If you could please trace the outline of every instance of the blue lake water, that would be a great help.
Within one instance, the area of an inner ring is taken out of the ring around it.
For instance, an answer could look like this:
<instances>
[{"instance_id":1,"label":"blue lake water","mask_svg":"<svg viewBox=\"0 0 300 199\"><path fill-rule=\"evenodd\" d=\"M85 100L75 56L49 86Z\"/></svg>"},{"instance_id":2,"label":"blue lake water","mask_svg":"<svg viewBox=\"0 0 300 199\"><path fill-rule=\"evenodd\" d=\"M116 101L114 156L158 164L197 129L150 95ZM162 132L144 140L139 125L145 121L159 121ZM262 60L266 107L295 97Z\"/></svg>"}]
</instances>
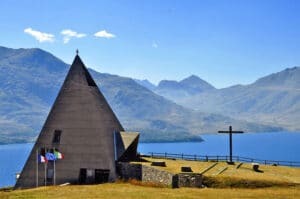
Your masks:
<instances>
[{"instance_id":1,"label":"blue lake water","mask_svg":"<svg viewBox=\"0 0 300 199\"><path fill-rule=\"evenodd\" d=\"M294 161L300 161L300 133L277 132L275 133L255 133L239 134L233 135L233 155L261 159L273 160ZM228 134L217 135L204 135L200 136L206 141L202 142L192 142L170 143L140 143L139 146L138 151L143 154L147 154L150 152L172 153L198 155L229 155L229 149ZM20 144L0 145L0 187L14 185L15 181L15 173L20 172L21 171L33 145L32 143L27 143L25 144Z\"/></svg>"}]
</instances>

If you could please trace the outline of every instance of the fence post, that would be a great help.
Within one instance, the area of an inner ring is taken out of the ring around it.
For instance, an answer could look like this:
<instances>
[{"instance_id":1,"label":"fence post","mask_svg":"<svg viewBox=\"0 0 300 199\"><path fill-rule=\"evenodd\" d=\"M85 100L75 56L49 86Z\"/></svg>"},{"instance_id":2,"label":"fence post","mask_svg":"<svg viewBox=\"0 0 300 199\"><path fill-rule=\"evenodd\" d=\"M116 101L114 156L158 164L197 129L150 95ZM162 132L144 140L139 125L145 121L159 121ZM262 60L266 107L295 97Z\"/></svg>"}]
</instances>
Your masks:
<instances>
[{"instance_id":1,"label":"fence post","mask_svg":"<svg viewBox=\"0 0 300 199\"><path fill-rule=\"evenodd\" d=\"M184 154L182 152L182 159L183 161Z\"/></svg>"},{"instance_id":2,"label":"fence post","mask_svg":"<svg viewBox=\"0 0 300 199\"><path fill-rule=\"evenodd\" d=\"M151 152L151 158L153 158L153 152Z\"/></svg>"},{"instance_id":3,"label":"fence post","mask_svg":"<svg viewBox=\"0 0 300 199\"><path fill-rule=\"evenodd\" d=\"M194 155L194 159L196 162L197 158L196 155Z\"/></svg>"},{"instance_id":4,"label":"fence post","mask_svg":"<svg viewBox=\"0 0 300 199\"><path fill-rule=\"evenodd\" d=\"M206 162L208 162L208 156L206 154Z\"/></svg>"},{"instance_id":5,"label":"fence post","mask_svg":"<svg viewBox=\"0 0 300 199\"><path fill-rule=\"evenodd\" d=\"M218 155L217 157L217 163L219 160Z\"/></svg>"},{"instance_id":6,"label":"fence post","mask_svg":"<svg viewBox=\"0 0 300 199\"><path fill-rule=\"evenodd\" d=\"M265 159L265 165L267 165L267 161Z\"/></svg>"},{"instance_id":7,"label":"fence post","mask_svg":"<svg viewBox=\"0 0 300 199\"><path fill-rule=\"evenodd\" d=\"M167 153L165 151L165 158L167 158Z\"/></svg>"}]
</instances>

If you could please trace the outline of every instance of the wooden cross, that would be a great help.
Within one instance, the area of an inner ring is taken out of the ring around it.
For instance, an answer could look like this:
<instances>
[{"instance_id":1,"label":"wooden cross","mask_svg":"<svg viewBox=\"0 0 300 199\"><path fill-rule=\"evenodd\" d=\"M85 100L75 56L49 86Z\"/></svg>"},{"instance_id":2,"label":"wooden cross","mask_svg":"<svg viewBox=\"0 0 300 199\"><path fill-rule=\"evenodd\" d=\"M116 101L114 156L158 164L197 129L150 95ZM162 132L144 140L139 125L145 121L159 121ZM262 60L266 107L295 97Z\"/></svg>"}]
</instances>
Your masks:
<instances>
[{"instance_id":1,"label":"wooden cross","mask_svg":"<svg viewBox=\"0 0 300 199\"><path fill-rule=\"evenodd\" d=\"M232 158L232 133L245 133L242 131L232 131L232 126L229 126L229 131L218 131L218 133L228 133L229 135L229 140L230 154L230 163L233 163Z\"/></svg>"}]
</instances>

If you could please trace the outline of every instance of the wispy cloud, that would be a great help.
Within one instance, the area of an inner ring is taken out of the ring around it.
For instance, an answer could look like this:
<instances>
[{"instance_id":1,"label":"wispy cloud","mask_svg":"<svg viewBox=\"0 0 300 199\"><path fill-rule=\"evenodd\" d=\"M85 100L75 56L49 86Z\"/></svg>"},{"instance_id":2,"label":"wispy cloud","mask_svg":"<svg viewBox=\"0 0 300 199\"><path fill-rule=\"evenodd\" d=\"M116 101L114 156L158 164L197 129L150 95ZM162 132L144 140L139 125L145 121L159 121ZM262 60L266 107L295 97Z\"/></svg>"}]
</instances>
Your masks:
<instances>
[{"instance_id":1,"label":"wispy cloud","mask_svg":"<svg viewBox=\"0 0 300 199\"><path fill-rule=\"evenodd\" d=\"M106 38L111 39L109 38L114 38L117 36L113 34L106 31L107 30L101 30L103 31L96 32L94 35L94 36L99 37Z\"/></svg>"},{"instance_id":2,"label":"wispy cloud","mask_svg":"<svg viewBox=\"0 0 300 199\"><path fill-rule=\"evenodd\" d=\"M54 35L48 33L44 33L36 30L34 30L31 28L27 28L23 30L25 31L24 32L32 36L40 42L40 43L45 42L53 42L54 40Z\"/></svg>"},{"instance_id":3,"label":"wispy cloud","mask_svg":"<svg viewBox=\"0 0 300 199\"><path fill-rule=\"evenodd\" d=\"M61 33L63 35L64 35L63 39L63 43L65 44L69 42L72 37L78 38L82 38L87 36L86 34L82 33L78 33L69 29L64 29L66 30L62 30Z\"/></svg>"},{"instance_id":4,"label":"wispy cloud","mask_svg":"<svg viewBox=\"0 0 300 199\"><path fill-rule=\"evenodd\" d=\"M158 48L158 44L156 42L152 42L152 47L154 48Z\"/></svg>"}]
</instances>

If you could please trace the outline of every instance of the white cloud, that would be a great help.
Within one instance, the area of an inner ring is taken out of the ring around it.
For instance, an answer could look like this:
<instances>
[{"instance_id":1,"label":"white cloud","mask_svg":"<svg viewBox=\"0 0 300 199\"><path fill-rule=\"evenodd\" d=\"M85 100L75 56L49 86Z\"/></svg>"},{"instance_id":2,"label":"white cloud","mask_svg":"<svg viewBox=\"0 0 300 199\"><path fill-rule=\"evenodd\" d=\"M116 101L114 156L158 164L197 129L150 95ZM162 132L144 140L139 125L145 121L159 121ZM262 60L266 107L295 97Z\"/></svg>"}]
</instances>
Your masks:
<instances>
[{"instance_id":1,"label":"white cloud","mask_svg":"<svg viewBox=\"0 0 300 199\"><path fill-rule=\"evenodd\" d=\"M94 34L94 36L99 37L106 38L111 39L109 38L114 38L117 36L113 34L106 31L107 30L103 30L101 31L100 31Z\"/></svg>"},{"instance_id":2,"label":"white cloud","mask_svg":"<svg viewBox=\"0 0 300 199\"><path fill-rule=\"evenodd\" d=\"M158 44L155 42L153 42L152 45L153 48L158 48Z\"/></svg>"},{"instance_id":3,"label":"white cloud","mask_svg":"<svg viewBox=\"0 0 300 199\"><path fill-rule=\"evenodd\" d=\"M79 38L87 37L86 36L86 34L82 33L78 33L69 29L64 29L66 30L62 30L61 33L63 35L64 35L63 39L63 43L65 43L65 44L69 42L72 37Z\"/></svg>"},{"instance_id":4,"label":"white cloud","mask_svg":"<svg viewBox=\"0 0 300 199\"><path fill-rule=\"evenodd\" d=\"M54 35L48 33L44 33L39 31L34 30L31 28L27 28L23 30L25 31L24 32L32 36L40 42L40 43L45 42L53 42L54 40Z\"/></svg>"}]
</instances>

